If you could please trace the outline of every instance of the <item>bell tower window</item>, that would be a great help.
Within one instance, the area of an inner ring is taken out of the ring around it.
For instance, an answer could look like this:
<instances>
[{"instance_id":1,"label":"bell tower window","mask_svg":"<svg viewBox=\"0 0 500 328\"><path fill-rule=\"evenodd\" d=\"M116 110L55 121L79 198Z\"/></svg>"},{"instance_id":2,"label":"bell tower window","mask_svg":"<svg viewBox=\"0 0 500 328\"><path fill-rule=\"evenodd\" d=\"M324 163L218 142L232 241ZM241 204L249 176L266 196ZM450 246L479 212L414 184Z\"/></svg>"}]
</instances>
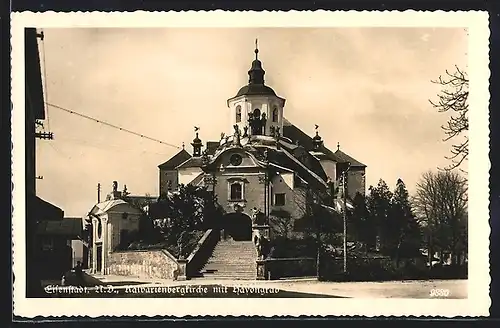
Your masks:
<instances>
[{"instance_id":1,"label":"bell tower window","mask_svg":"<svg viewBox=\"0 0 500 328\"><path fill-rule=\"evenodd\" d=\"M241 107L239 104L236 108L236 123L240 123L242 119Z\"/></svg>"},{"instance_id":2,"label":"bell tower window","mask_svg":"<svg viewBox=\"0 0 500 328\"><path fill-rule=\"evenodd\" d=\"M272 114L272 122L278 122L278 108L275 106L274 106Z\"/></svg>"}]
</instances>

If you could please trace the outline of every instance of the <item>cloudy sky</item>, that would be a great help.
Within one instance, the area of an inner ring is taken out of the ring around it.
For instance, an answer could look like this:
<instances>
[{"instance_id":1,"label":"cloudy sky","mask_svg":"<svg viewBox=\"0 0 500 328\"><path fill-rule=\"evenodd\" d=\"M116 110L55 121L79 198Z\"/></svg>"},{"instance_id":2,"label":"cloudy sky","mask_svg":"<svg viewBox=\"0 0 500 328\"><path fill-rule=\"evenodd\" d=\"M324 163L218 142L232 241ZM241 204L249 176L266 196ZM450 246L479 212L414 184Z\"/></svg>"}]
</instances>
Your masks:
<instances>
[{"instance_id":1,"label":"cloudy sky","mask_svg":"<svg viewBox=\"0 0 500 328\"><path fill-rule=\"evenodd\" d=\"M286 98L285 117L309 134L314 134L314 124L320 124L320 134L332 150L339 141L341 149L367 165L367 184L375 184L382 177L392 188L398 178L403 178L411 193L422 172L446 165L450 144L442 142L443 135L440 127L447 119L446 115L437 113L428 102L428 98L434 99L440 88L429 82L456 65L467 70L467 35L463 29L439 28L364 28L306 29L275 28L271 29L45 29L45 40L39 42L42 61L45 54L46 98L48 102L178 146L185 142L189 151L195 125L201 127L200 136L203 140L218 140L221 132L230 132L227 101L248 81L247 73L254 56L254 39L259 38L260 58L266 71L266 82L282 97ZM40 196L62 208L67 216L82 216L93 206L97 197L97 182L102 184L102 197L111 190L112 181L117 180L121 188L125 183L131 194L158 194L158 165L170 158L178 149L125 133L49 106L45 128L54 132L55 140L37 140L37 175L43 176L43 180L37 180L37 191Z\"/></svg>"}]
</instances>

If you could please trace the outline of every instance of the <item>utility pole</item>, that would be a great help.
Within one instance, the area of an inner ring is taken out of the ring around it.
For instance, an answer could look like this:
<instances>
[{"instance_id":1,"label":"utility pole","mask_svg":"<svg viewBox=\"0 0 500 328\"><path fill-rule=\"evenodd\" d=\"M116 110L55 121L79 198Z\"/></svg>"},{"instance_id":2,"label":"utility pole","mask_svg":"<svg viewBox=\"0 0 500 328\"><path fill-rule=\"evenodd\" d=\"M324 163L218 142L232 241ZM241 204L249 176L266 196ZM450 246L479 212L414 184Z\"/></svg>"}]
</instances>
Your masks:
<instances>
[{"instance_id":1,"label":"utility pole","mask_svg":"<svg viewBox=\"0 0 500 328\"><path fill-rule=\"evenodd\" d=\"M346 186L347 178L347 173L350 167L350 163L349 163L347 168L343 171L342 176L342 186L343 208L343 252L344 256L343 260L344 268L344 273L347 273L347 196L346 194L347 190Z\"/></svg>"},{"instance_id":2,"label":"utility pole","mask_svg":"<svg viewBox=\"0 0 500 328\"><path fill-rule=\"evenodd\" d=\"M54 138L53 133L51 132L36 132L35 135L36 138L43 139L53 140Z\"/></svg>"},{"instance_id":3,"label":"utility pole","mask_svg":"<svg viewBox=\"0 0 500 328\"><path fill-rule=\"evenodd\" d=\"M100 203L101 186L101 185L99 182L97 185L97 202Z\"/></svg>"}]
</instances>

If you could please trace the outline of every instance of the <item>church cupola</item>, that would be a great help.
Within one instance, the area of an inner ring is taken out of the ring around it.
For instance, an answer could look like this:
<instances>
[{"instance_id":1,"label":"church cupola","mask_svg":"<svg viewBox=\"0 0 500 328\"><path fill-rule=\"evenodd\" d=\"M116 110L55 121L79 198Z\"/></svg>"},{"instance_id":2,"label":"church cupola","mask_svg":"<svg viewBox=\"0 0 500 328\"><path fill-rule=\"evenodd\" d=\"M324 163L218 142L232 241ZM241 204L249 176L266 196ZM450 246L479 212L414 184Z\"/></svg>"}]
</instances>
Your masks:
<instances>
[{"instance_id":1,"label":"church cupola","mask_svg":"<svg viewBox=\"0 0 500 328\"><path fill-rule=\"evenodd\" d=\"M202 141L199 137L199 132L198 134L199 127L195 127L195 138L194 138L192 143L191 144L193 147L193 157L200 157L201 155L201 151L202 145L203 147Z\"/></svg>"},{"instance_id":2,"label":"church cupola","mask_svg":"<svg viewBox=\"0 0 500 328\"><path fill-rule=\"evenodd\" d=\"M285 104L285 99L278 96L272 88L266 85L264 77L266 72L264 71L262 62L259 59L259 54L258 43L256 39L254 52L255 57L248 72L248 84L241 87L236 95L228 100L227 104L230 109L229 113L230 115L230 129L227 131L234 131L234 125L238 125L239 129L243 132L246 128L249 136L255 135L272 136L272 131L278 129L283 130L283 112Z\"/></svg>"},{"instance_id":3,"label":"church cupola","mask_svg":"<svg viewBox=\"0 0 500 328\"><path fill-rule=\"evenodd\" d=\"M254 51L255 55L255 59L252 63L251 69L248 71L249 79L249 85L264 85L264 78L265 72L263 68L262 69L262 64L258 57L259 49L258 51L257 39L256 41L256 47Z\"/></svg>"},{"instance_id":4,"label":"church cupola","mask_svg":"<svg viewBox=\"0 0 500 328\"><path fill-rule=\"evenodd\" d=\"M312 139L313 143L313 147L315 150L319 150L322 147L323 143L321 136L319 136L319 134L318 130L319 126L317 125L315 125L316 134Z\"/></svg>"}]
</instances>

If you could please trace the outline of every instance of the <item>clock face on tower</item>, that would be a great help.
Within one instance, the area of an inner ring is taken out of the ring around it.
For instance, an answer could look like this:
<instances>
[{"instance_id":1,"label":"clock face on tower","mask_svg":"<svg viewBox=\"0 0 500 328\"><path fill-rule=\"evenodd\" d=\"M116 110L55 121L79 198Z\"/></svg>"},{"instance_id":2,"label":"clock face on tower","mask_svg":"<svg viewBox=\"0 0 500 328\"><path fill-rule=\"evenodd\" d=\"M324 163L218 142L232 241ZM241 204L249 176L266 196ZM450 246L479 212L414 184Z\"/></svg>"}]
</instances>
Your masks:
<instances>
[{"instance_id":1,"label":"clock face on tower","mask_svg":"<svg viewBox=\"0 0 500 328\"><path fill-rule=\"evenodd\" d=\"M231 165L236 166L240 165L242 162L242 157L238 154L234 154L230 157L230 161Z\"/></svg>"}]
</instances>

